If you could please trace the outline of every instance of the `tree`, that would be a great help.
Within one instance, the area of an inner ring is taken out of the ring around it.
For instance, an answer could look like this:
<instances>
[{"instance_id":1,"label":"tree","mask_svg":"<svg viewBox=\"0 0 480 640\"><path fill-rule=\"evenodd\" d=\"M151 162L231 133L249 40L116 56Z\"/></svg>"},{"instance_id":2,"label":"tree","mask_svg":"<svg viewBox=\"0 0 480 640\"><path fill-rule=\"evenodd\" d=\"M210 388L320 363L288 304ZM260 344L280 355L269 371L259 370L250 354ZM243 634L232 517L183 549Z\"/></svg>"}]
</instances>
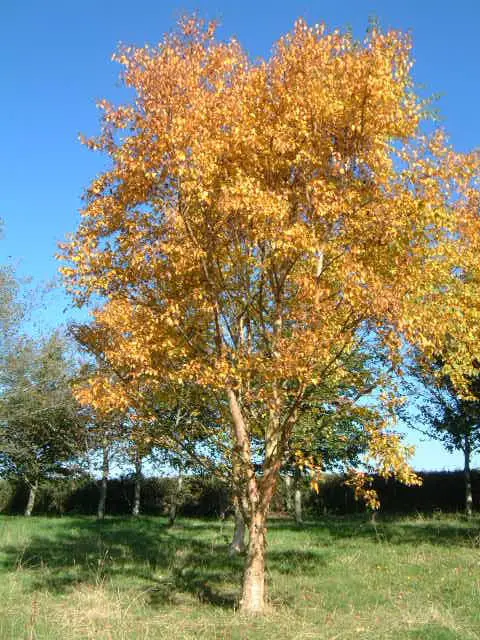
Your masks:
<instances>
[{"instance_id":1,"label":"tree","mask_svg":"<svg viewBox=\"0 0 480 640\"><path fill-rule=\"evenodd\" d=\"M123 435L127 437L126 448L127 457L134 468L133 478L134 484L134 493L132 505L132 516L136 517L140 515L141 507L141 497L143 478L142 470L145 459L149 458L153 460L155 458L154 451L154 441L157 430L154 423L150 422L145 423L141 421L130 419L128 433Z\"/></svg>"},{"instance_id":2,"label":"tree","mask_svg":"<svg viewBox=\"0 0 480 640\"><path fill-rule=\"evenodd\" d=\"M465 504L465 512L467 516L472 516L473 504L471 477L471 458L474 452L480 450L480 404L478 400L467 400L456 394L452 388L443 390L444 401L436 418L433 418L431 425L435 430L436 436L449 451L458 450L462 452L464 460Z\"/></svg>"},{"instance_id":3,"label":"tree","mask_svg":"<svg viewBox=\"0 0 480 640\"><path fill-rule=\"evenodd\" d=\"M130 430L125 426L129 424L128 417L128 410L117 410L109 406L101 410L90 403L86 390L87 381L93 376L103 377L106 369L100 365L96 366L91 363L84 364L76 379L73 388L73 393L77 401L82 404L85 422L85 448L87 455L93 454L95 460L100 453L100 490L97 511L97 516L100 521L105 518L109 476L112 460L119 454L121 447L128 439Z\"/></svg>"},{"instance_id":4,"label":"tree","mask_svg":"<svg viewBox=\"0 0 480 640\"><path fill-rule=\"evenodd\" d=\"M311 405L310 410L300 417L299 422L296 426L293 441L289 444L291 453L285 464L283 469L287 498L287 509L294 517L297 524L302 524L302 493L301 488L307 476L312 488L318 491L321 475L328 470L347 473L361 464L361 454L368 450L368 426L379 416L372 406L356 406L355 404L346 406L325 405L318 398Z\"/></svg>"},{"instance_id":5,"label":"tree","mask_svg":"<svg viewBox=\"0 0 480 640\"><path fill-rule=\"evenodd\" d=\"M79 230L63 248L65 282L80 305L97 295L105 300L94 319L104 332L103 357L134 384L158 391L193 383L230 411L227 436L232 442L233 486L250 531L240 610L260 614L265 606L265 539L268 508L303 407L319 381L334 388L344 376L343 355L373 346L372 335L387 351L393 367L400 364L403 339L434 345L447 324L463 319L452 301L466 285L454 271L470 251L470 189L479 169L476 156L458 155L448 148L442 133L424 136L419 129L426 110L412 88L409 37L372 29L364 42L356 42L350 33L327 33L323 26L308 27L303 21L277 43L271 59L252 64L237 41L216 42L215 27L188 18L156 48L122 48L116 58L124 65L124 81L135 93L134 102L116 107L104 101L102 135L85 143L109 156L112 165L88 187ZM366 425L370 453L385 476L395 472L405 481L415 481L397 435L388 433L386 419L377 419ZM125 402L125 388L104 389L105 403Z\"/></svg>"},{"instance_id":6,"label":"tree","mask_svg":"<svg viewBox=\"0 0 480 640\"><path fill-rule=\"evenodd\" d=\"M110 459L114 453L123 453L134 464L134 497L131 514L139 516L143 459L148 456L180 471L176 483L177 490L172 492L169 513L170 524L174 523L180 503L184 469L194 470L205 467L225 481L227 475L225 463L221 464L221 455L218 450L221 445L223 431L219 423L218 414L205 404L205 399L195 386L185 384L181 390L170 390L170 399L166 400L165 391L158 393L145 383L138 385L123 367L112 366L104 356L105 344L113 345L115 337L96 323L89 325L73 325L70 331L84 351L98 360L96 366L86 365L75 387L75 395L82 404L88 408L90 417L88 434L89 448L102 451L102 476L98 515L101 520L105 514L106 493L110 468ZM119 403L119 393L123 396Z\"/></svg>"},{"instance_id":7,"label":"tree","mask_svg":"<svg viewBox=\"0 0 480 640\"><path fill-rule=\"evenodd\" d=\"M132 459L134 466L134 495L132 507L132 515L136 517L140 516L141 505L142 477L142 468L143 458L147 455L138 443L134 442L130 450L130 456Z\"/></svg>"},{"instance_id":8,"label":"tree","mask_svg":"<svg viewBox=\"0 0 480 640\"><path fill-rule=\"evenodd\" d=\"M97 412L94 418L90 425L89 436L89 447L94 451L101 454L101 461L100 465L101 469L100 490L99 499L97 509L97 519L102 520L105 518L108 487L108 481L110 477L110 473L112 461L118 452L123 435L123 416L110 413L103 415Z\"/></svg>"},{"instance_id":9,"label":"tree","mask_svg":"<svg viewBox=\"0 0 480 640\"><path fill-rule=\"evenodd\" d=\"M80 407L72 394L72 380L74 368L68 355L66 342L57 332L45 340L37 342L23 337L16 345L15 351L11 351L6 358L0 376L0 474L20 478L29 486L29 498L24 515L31 516L39 483L44 478L55 474L68 472L66 465L81 453L84 440L84 424Z\"/></svg>"},{"instance_id":10,"label":"tree","mask_svg":"<svg viewBox=\"0 0 480 640\"><path fill-rule=\"evenodd\" d=\"M0 266L0 358L4 358L7 354L14 338L19 328L20 323L25 311L24 306L19 299L19 283L15 276L14 270L7 266ZM2 224L0 220L0 236L1 238Z\"/></svg>"},{"instance_id":11,"label":"tree","mask_svg":"<svg viewBox=\"0 0 480 640\"><path fill-rule=\"evenodd\" d=\"M309 476L312 487L318 491L319 475L326 471L348 472L361 464L361 457L368 449L369 434L367 426L383 418L378 410L376 398L371 396L371 392L388 391L389 373L385 369L385 356L382 352L381 345L377 345L374 354L360 351L345 354L342 359L343 377L340 381L335 381L336 386L319 383L303 404L302 411L289 444L290 455L287 459L284 468L287 493L288 510L293 514L298 525L302 523L302 502L301 485L305 475Z\"/></svg>"},{"instance_id":12,"label":"tree","mask_svg":"<svg viewBox=\"0 0 480 640\"><path fill-rule=\"evenodd\" d=\"M405 378L404 385L407 391L415 400L415 404L400 408L400 414L406 423L412 428L443 444L448 451L462 451L464 462L463 468L465 489L465 512L468 517L472 516L473 502L471 480L471 458L474 453L480 451L480 378L476 376L467 378L459 389L455 384L451 377L444 373L444 364L441 358L433 360L424 358L421 353L417 353L417 358L409 369L409 377ZM468 396L463 395L467 388ZM450 357L455 357L451 352Z\"/></svg>"},{"instance_id":13,"label":"tree","mask_svg":"<svg viewBox=\"0 0 480 640\"><path fill-rule=\"evenodd\" d=\"M18 300L18 283L12 270L7 267L1 267L0 272L0 351L2 357L6 352L8 343L17 328L22 316L23 309L21 304Z\"/></svg>"},{"instance_id":14,"label":"tree","mask_svg":"<svg viewBox=\"0 0 480 640\"><path fill-rule=\"evenodd\" d=\"M361 464L361 455L368 450L368 424L381 417L376 409L376 397L368 398L371 392L384 387L388 378L383 370L384 360L380 353L375 355L358 352L353 352L345 356L343 365L345 377L334 387L319 383L303 404L302 410L288 446L288 453L282 469L285 486L287 511L293 515L297 524L302 524L302 487L308 477L312 489L318 491L322 473L329 471L347 473Z\"/></svg>"}]
</instances>

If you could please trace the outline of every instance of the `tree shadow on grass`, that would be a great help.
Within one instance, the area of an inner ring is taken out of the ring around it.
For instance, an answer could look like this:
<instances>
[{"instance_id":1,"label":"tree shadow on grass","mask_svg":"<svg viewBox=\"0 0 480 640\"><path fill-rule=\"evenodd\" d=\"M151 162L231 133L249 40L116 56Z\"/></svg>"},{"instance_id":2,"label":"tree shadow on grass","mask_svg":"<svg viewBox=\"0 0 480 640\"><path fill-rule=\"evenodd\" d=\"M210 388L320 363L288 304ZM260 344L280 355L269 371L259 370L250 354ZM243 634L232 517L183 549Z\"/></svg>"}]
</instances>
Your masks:
<instances>
[{"instance_id":1,"label":"tree shadow on grass","mask_svg":"<svg viewBox=\"0 0 480 640\"><path fill-rule=\"evenodd\" d=\"M310 540L321 546L330 546L339 540L348 539L362 539L380 543L416 545L425 544L448 547L453 546L480 547L480 517L475 517L467 521L461 515L457 519L439 518L435 517L427 518L406 518L390 516L380 516L374 523L369 515L359 515L357 516L327 516L321 519L309 522L300 528L292 522L272 522L269 527L272 531L278 530L296 532L303 530L308 533Z\"/></svg>"},{"instance_id":2,"label":"tree shadow on grass","mask_svg":"<svg viewBox=\"0 0 480 640\"><path fill-rule=\"evenodd\" d=\"M120 588L134 588L149 593L150 605L155 606L175 602L177 598L186 595L196 597L199 601L230 609L237 605L244 561L244 557L231 557L228 553L229 538L220 522L203 522L183 520L179 525L169 528L160 518L109 518L102 522L86 517L52 520L52 526L48 535L33 535L26 546L12 545L3 547L3 569L29 572L27 583L32 590L47 590L54 593L66 593L80 584L98 585L109 582ZM287 551L271 551L268 558L269 568L283 574L306 573L317 569L322 560L318 553L291 549Z\"/></svg>"},{"instance_id":3,"label":"tree shadow on grass","mask_svg":"<svg viewBox=\"0 0 480 640\"><path fill-rule=\"evenodd\" d=\"M244 561L244 557L230 557L228 553L229 532L218 522L183 520L169 529L163 519L152 517L138 518L108 518L103 523L87 517L53 519L48 534L33 535L26 545L8 545L0 549L3 553L3 569L11 571L25 571L28 576L24 583L32 590L47 590L54 593L67 593L80 584L98 585L110 582L116 588L148 593L151 606L161 606L186 596L221 607L231 608L237 605ZM367 518L328 517L300 528L287 520L271 521L268 526L273 536L282 536L282 548L277 550L273 544L268 551L268 568L272 572L289 576L314 574L326 565L330 547L342 539L352 538L397 544L472 545L478 538L478 520L470 523L438 520L414 521L385 519L373 525ZM288 545L288 535L304 531L310 542L308 550L295 548L299 541L294 536Z\"/></svg>"}]
</instances>

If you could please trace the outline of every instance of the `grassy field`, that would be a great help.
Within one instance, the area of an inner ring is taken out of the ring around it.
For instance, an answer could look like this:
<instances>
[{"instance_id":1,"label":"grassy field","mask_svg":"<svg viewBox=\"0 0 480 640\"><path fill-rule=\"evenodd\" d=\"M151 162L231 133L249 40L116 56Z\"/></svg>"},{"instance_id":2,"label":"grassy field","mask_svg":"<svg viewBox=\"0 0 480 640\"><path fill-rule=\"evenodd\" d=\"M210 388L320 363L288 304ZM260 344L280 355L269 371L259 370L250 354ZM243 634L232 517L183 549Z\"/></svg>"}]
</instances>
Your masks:
<instances>
[{"instance_id":1,"label":"grassy field","mask_svg":"<svg viewBox=\"0 0 480 640\"><path fill-rule=\"evenodd\" d=\"M0 517L0 639L89 639L288 639L410 639L427 640L480 639L480 518L467 522L461 518L443 517L380 520L374 525L366 518L327 518L298 528L286 520L271 520L269 531L269 614L263 619L245 620L235 610L243 558L229 559L226 546L231 534L231 523L183 519L170 529L160 518L112 518L100 523L88 517L38 518L4 517Z\"/></svg>"}]
</instances>

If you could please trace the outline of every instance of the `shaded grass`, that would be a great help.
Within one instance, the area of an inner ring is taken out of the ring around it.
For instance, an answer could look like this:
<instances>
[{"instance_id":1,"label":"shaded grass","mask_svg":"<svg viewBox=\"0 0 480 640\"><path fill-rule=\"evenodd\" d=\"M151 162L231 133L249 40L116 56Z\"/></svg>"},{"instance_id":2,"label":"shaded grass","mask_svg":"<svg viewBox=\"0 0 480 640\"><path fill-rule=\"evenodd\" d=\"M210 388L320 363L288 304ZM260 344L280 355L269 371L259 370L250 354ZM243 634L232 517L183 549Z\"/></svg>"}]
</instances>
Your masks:
<instances>
[{"instance_id":1,"label":"shaded grass","mask_svg":"<svg viewBox=\"0 0 480 640\"><path fill-rule=\"evenodd\" d=\"M162 518L107 518L103 523L87 517L40 518L0 517L0 597L3 605L0 615L0 638L62 639L211 638L258 638L399 639L480 640L480 591L479 518L468 521L458 517L384 519L373 525L366 516L352 517L329 517L300 528L285 520L270 521L268 554L269 612L264 619L248 620L236 613L243 559L228 557L228 544L232 531L230 522L183 519L169 529Z\"/></svg>"}]
</instances>

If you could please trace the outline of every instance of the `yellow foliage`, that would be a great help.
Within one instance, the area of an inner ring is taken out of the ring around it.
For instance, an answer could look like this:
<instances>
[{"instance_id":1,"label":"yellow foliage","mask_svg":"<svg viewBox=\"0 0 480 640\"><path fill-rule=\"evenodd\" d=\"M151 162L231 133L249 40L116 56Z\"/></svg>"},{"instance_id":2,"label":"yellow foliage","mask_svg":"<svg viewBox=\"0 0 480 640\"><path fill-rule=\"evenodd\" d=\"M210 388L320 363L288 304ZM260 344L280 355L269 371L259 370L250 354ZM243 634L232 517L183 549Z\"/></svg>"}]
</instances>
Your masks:
<instances>
[{"instance_id":1,"label":"yellow foliage","mask_svg":"<svg viewBox=\"0 0 480 640\"><path fill-rule=\"evenodd\" d=\"M102 135L86 144L108 155L111 165L86 191L82 220L76 233L62 246L65 282L80 304L98 295L106 301L94 318L103 337L102 354L114 369L123 371L134 385L158 388L192 382L221 395L231 391L237 396L248 438L261 432L280 457L309 386L342 377L342 355L357 346L361 335L376 332L397 367L404 338L433 352L449 333L462 336L465 353L459 351L459 366L468 362L470 346L478 343L479 308L476 282L458 277L461 270L478 272L478 155L454 153L441 131L426 137L420 130L425 105L415 93L411 77L410 37L398 32L372 32L364 43L356 43L351 35L298 21L291 33L281 38L269 60L252 63L237 41L220 42L215 39L215 27L189 20L156 47L124 48L115 58L124 66L123 81L137 94L134 103L117 107L102 101ZM374 428L370 439L371 455L380 459L382 474L396 473L413 483L399 439ZM99 406L128 402L124 394L103 383L92 383L88 393Z\"/></svg>"}]
</instances>

